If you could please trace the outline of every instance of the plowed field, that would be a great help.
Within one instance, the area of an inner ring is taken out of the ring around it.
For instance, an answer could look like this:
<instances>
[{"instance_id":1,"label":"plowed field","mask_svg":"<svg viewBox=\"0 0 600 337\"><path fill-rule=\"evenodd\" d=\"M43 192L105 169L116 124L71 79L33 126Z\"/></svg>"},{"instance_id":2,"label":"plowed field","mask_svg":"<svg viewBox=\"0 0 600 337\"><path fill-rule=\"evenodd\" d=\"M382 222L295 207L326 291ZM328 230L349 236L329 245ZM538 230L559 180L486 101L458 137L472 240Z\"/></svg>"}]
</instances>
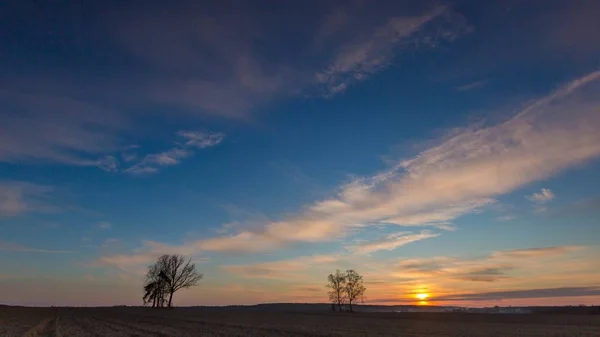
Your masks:
<instances>
[{"instance_id":1,"label":"plowed field","mask_svg":"<svg viewBox=\"0 0 600 337\"><path fill-rule=\"evenodd\" d=\"M536 315L511 315L408 313L297 313L250 311L216 311L186 308L166 309L136 308L38 308L0 307L0 336L50 336L67 337L100 336L288 336L398 336L415 337L456 336L466 337L471 336L583 336L600 337L600 316Z\"/></svg>"}]
</instances>

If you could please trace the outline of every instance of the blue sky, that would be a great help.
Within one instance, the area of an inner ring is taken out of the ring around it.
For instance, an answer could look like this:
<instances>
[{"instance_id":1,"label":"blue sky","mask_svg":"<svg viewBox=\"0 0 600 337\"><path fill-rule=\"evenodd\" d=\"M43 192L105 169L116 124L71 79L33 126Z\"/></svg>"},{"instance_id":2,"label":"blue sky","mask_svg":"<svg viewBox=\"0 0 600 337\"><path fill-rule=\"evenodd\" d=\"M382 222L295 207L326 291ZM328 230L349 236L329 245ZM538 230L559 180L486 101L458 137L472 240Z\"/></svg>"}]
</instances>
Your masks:
<instances>
[{"instance_id":1,"label":"blue sky","mask_svg":"<svg viewBox=\"0 0 600 337\"><path fill-rule=\"evenodd\" d=\"M163 252L190 255L206 275L201 285L177 299L177 304L240 304L280 301L325 301L325 276L337 268L355 268L366 276L369 303L413 303L415 292L430 292L431 302L470 305L509 304L563 304L598 303L598 255L600 239L598 176L600 149L600 44L597 40L599 6L592 2L547 2L409 1L324 1L293 4L267 1L214 3L102 2L49 4L12 1L3 6L0 27L0 281L2 302L35 305L73 305L138 304L145 266Z\"/></svg>"}]
</instances>

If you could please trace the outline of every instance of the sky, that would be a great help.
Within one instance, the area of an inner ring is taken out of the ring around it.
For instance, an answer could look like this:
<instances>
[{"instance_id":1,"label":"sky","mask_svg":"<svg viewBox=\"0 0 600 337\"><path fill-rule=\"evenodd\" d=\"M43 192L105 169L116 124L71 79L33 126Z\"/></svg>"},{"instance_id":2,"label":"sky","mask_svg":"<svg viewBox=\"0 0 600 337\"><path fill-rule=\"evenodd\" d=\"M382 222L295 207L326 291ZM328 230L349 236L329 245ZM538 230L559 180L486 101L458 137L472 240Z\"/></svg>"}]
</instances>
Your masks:
<instances>
[{"instance_id":1,"label":"sky","mask_svg":"<svg viewBox=\"0 0 600 337\"><path fill-rule=\"evenodd\" d=\"M277 302L327 302L327 274L353 268L364 276L366 304L419 304L416 293L430 294L426 304L470 306L600 304L600 298L600 67L600 3L593 1L237 1L2 1L0 8L0 303L30 305L140 305L146 267L163 253L188 255L205 276L198 286L175 294L174 305L220 305Z\"/></svg>"}]
</instances>

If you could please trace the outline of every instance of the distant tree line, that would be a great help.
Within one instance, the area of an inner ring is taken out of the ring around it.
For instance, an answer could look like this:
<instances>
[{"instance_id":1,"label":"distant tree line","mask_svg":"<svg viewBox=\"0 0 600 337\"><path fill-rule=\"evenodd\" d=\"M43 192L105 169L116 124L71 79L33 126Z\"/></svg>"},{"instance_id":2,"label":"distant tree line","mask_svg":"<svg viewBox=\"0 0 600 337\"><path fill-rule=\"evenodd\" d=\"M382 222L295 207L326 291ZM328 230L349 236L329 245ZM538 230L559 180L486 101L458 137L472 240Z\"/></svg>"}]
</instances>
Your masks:
<instances>
[{"instance_id":1,"label":"distant tree line","mask_svg":"<svg viewBox=\"0 0 600 337\"><path fill-rule=\"evenodd\" d=\"M143 304L146 305L152 304L152 307L172 307L173 300L173 296L179 289L196 286L203 277L203 275L197 271L195 266L190 259L186 261L183 256L178 254L170 255L165 254L159 257L156 262L148 267L144 287Z\"/></svg>"},{"instance_id":2,"label":"distant tree line","mask_svg":"<svg viewBox=\"0 0 600 337\"><path fill-rule=\"evenodd\" d=\"M329 299L332 304L332 311L343 311L344 306L348 305L348 310L352 312L353 308L352 305L356 302L363 299L366 288L363 283L363 277L357 272L351 269L343 272L338 269L335 273L328 275L328 284L325 286L329 289L328 293Z\"/></svg>"}]
</instances>

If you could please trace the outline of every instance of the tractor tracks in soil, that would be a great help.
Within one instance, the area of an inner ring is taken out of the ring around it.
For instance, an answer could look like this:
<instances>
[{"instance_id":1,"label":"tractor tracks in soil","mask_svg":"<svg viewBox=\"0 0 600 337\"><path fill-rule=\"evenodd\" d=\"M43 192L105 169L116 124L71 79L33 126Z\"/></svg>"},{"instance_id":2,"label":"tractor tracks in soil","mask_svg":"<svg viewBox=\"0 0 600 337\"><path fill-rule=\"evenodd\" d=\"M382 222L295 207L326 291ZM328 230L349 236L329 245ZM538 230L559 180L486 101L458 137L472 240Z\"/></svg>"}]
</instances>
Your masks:
<instances>
[{"instance_id":1,"label":"tractor tracks in soil","mask_svg":"<svg viewBox=\"0 0 600 337\"><path fill-rule=\"evenodd\" d=\"M57 314L51 317L47 317L43 319L24 333L23 333L22 337L63 337L60 327L60 318Z\"/></svg>"}]
</instances>

